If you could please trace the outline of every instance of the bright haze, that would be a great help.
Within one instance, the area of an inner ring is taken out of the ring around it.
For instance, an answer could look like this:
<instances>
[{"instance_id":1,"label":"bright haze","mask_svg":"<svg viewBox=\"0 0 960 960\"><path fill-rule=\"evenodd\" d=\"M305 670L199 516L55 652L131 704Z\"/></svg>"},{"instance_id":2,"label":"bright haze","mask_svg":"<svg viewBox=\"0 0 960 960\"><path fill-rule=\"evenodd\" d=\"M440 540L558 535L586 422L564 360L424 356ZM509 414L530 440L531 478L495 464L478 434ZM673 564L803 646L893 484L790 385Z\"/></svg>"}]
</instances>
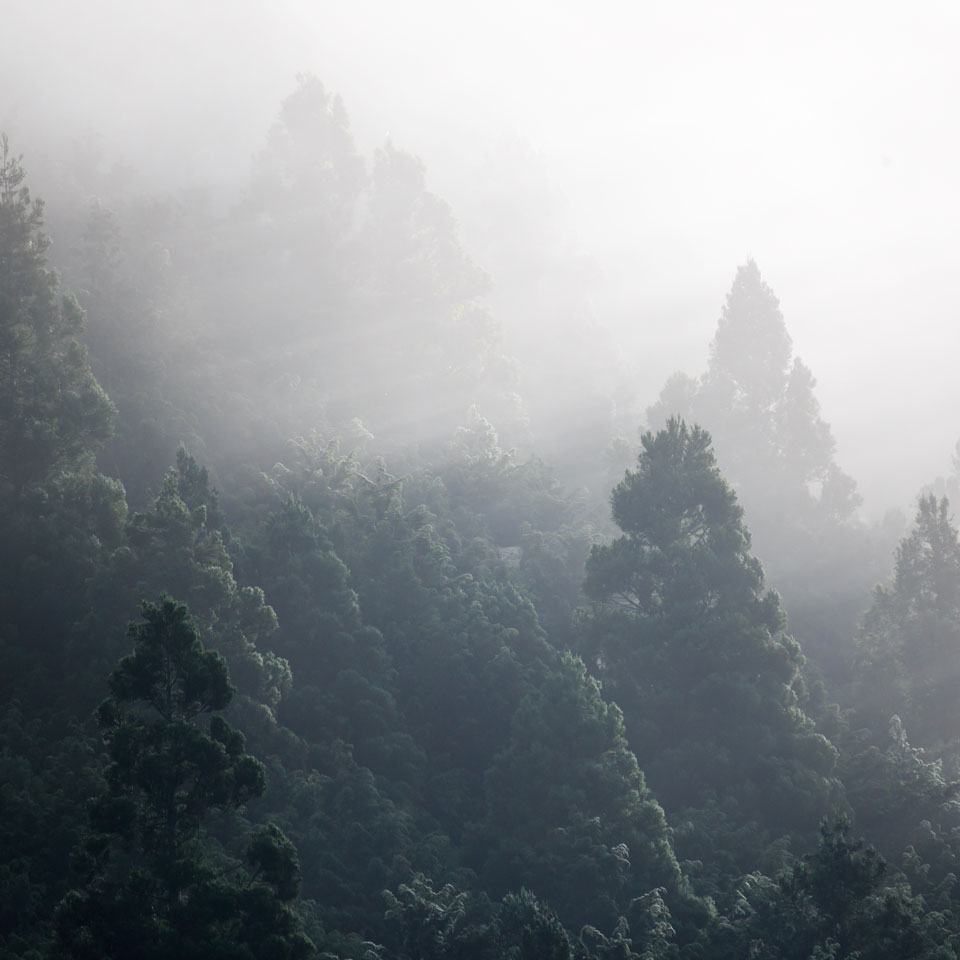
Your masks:
<instances>
[{"instance_id":1,"label":"bright haze","mask_svg":"<svg viewBox=\"0 0 960 960\"><path fill-rule=\"evenodd\" d=\"M947 471L960 428L958 291L960 271L960 59L960 13L955 4L700 2L484 2L240 2L6 0L0 41L0 123L31 170L31 152L94 134L105 157L168 183L243 178L297 72L312 72L344 99L361 150L367 154L387 139L424 158L431 188L452 204L470 251L494 277L493 301L511 343L511 295L520 280L497 276L513 257L509 207L523 206L525 244L589 265L584 311L635 371L639 410L655 399L666 377L677 368L698 375L736 267L752 256L778 297L797 351L816 376L823 417L833 426L841 466L856 477L870 514L909 503L920 487ZM539 192L534 214L520 201L530 187ZM506 211L489 215L494 197Z\"/></svg>"}]
</instances>

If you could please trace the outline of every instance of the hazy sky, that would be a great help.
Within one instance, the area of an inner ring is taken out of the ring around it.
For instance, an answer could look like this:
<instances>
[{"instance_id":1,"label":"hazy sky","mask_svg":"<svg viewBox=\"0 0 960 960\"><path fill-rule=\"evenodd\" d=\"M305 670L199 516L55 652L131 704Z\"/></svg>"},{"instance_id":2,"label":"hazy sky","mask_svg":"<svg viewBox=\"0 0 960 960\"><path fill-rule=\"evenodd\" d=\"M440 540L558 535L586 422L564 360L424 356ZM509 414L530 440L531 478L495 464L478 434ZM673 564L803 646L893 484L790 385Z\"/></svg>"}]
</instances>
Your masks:
<instances>
[{"instance_id":1,"label":"hazy sky","mask_svg":"<svg viewBox=\"0 0 960 960\"><path fill-rule=\"evenodd\" d=\"M602 270L601 306L627 350L644 353L642 399L651 402L672 369L701 373L720 308L738 264L752 255L778 295L798 352L815 373L824 417L835 427L841 465L855 475L873 510L909 501L919 485L946 471L960 430L958 291L960 232L960 8L955 3L729 2L460 3L386 0L182 2L75 0L6 0L0 42L0 127L28 141L13 144L27 154L35 129L99 131L106 155L117 154L152 176L243 176L297 71L312 71L343 97L365 153L386 138L424 157L432 187L460 210L472 210L489 187L475 174L500 137L520 137L541 158L545 177L565 197L563 230Z\"/></svg>"}]
</instances>

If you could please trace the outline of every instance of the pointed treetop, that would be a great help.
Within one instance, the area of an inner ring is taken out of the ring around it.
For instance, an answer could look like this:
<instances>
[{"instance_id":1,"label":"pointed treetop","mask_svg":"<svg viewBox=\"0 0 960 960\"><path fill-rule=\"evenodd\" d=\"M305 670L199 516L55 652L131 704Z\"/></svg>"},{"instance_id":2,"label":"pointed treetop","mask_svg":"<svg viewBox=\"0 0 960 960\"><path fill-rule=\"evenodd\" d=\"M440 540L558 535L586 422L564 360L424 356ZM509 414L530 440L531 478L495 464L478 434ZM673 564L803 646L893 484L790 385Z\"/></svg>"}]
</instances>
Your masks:
<instances>
[{"instance_id":1,"label":"pointed treetop","mask_svg":"<svg viewBox=\"0 0 960 960\"><path fill-rule=\"evenodd\" d=\"M778 299L762 278L756 262L751 259L738 269L732 288L727 296L716 334L710 348L709 377L730 379L741 393L761 404L772 403L780 393L792 353L792 341L785 325Z\"/></svg>"}]
</instances>

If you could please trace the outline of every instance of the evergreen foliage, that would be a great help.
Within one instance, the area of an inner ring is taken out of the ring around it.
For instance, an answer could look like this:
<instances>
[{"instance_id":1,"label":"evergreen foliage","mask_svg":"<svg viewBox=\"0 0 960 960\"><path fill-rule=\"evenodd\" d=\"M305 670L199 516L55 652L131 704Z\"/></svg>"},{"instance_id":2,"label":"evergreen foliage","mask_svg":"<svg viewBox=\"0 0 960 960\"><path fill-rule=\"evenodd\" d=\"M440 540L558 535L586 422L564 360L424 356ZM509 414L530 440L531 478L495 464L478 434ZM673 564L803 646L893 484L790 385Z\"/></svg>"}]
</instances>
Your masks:
<instances>
[{"instance_id":1,"label":"evergreen foliage","mask_svg":"<svg viewBox=\"0 0 960 960\"><path fill-rule=\"evenodd\" d=\"M583 654L604 683L604 692L623 708L630 743L670 817L692 824L680 847L724 873L747 870L784 833L806 836L839 799L838 784L831 777L837 753L803 713L800 671L803 660L797 644L784 633L785 620L778 595L765 587L762 566L749 552L750 541L737 500L716 465L707 432L672 418L663 431L644 434L636 471L629 471L612 494L613 515L624 536L591 552L584 589L596 603L582 618ZM749 825L752 841L731 843L738 829Z\"/></svg>"},{"instance_id":2,"label":"evergreen foliage","mask_svg":"<svg viewBox=\"0 0 960 960\"><path fill-rule=\"evenodd\" d=\"M488 811L481 842L486 854L481 876L486 889L501 895L519 883L544 895L570 930L592 922L610 930L634 899L655 887L667 888L675 904L683 886L661 807L651 798L634 756L628 751L620 709L603 701L597 682L588 676L582 663L567 653L516 712L510 745L497 756L485 777Z\"/></svg>"},{"instance_id":3,"label":"evergreen foliage","mask_svg":"<svg viewBox=\"0 0 960 960\"><path fill-rule=\"evenodd\" d=\"M82 344L83 314L49 267L41 212L4 140L0 187L0 958L104 957L585 960L695 958L955 958L960 930L960 814L953 690L958 591L957 538L946 502L927 497L860 632L857 685L804 684L805 660L751 545L737 488L809 635L844 639L854 582L873 577L869 543L852 524L855 490L833 461L833 442L773 295L751 262L737 273L702 379L673 378L650 417L665 428L643 435L641 455L611 494L616 539L598 542L606 518L563 483L607 468L573 461L608 438L578 438L552 466L532 455L518 382L483 296L489 282L462 245L452 210L429 190L423 162L388 142L367 164L355 146L344 104L308 75L283 104L242 196L131 197L105 177L73 198L60 256L89 316L91 360ZM720 466L706 431L671 415L681 410L715 428ZM860 840L842 819L816 824L835 807L850 809ZM124 633L122 623L142 602L143 619ZM584 414L595 426L612 418L593 407ZM573 430L572 395L560 431Z\"/></svg>"},{"instance_id":4,"label":"evergreen foliage","mask_svg":"<svg viewBox=\"0 0 960 960\"><path fill-rule=\"evenodd\" d=\"M840 471L833 460L835 445L830 428L821 418L818 403L813 394L815 379L800 359L793 357L793 348L776 295L764 281L754 260L739 267L710 347L708 371L697 381L677 375L669 382L657 404L647 413L650 424L659 428L669 416L682 415L709 426L725 473L760 519L769 516L763 499L770 498L779 505L789 496L794 509L802 509L806 499L827 515L846 519L859 502L853 481Z\"/></svg>"},{"instance_id":5,"label":"evergreen foliage","mask_svg":"<svg viewBox=\"0 0 960 960\"><path fill-rule=\"evenodd\" d=\"M858 639L858 680L861 686L859 702L863 719L878 728L893 714L901 716L912 738L924 746L941 748L960 736L960 717L955 692L960 670L960 545L947 500L930 494L919 499L914 529L901 541L896 553L894 578L889 585L876 588L873 604L864 619Z\"/></svg>"},{"instance_id":6,"label":"evergreen foliage","mask_svg":"<svg viewBox=\"0 0 960 960\"><path fill-rule=\"evenodd\" d=\"M912 896L906 884L886 885L887 865L874 848L849 836L849 824L842 820L822 823L820 846L773 882L759 877L747 878L741 888L743 922L721 933L715 957L751 956L789 960L820 958L884 960L888 958L950 958L955 956L954 940L942 914L926 910L922 899Z\"/></svg>"},{"instance_id":7,"label":"evergreen foliage","mask_svg":"<svg viewBox=\"0 0 960 960\"><path fill-rule=\"evenodd\" d=\"M254 874L247 880L232 881L203 854L201 826L212 810L236 808L264 791L264 765L244 752L244 738L217 714L228 705L233 693L224 659L216 653L205 651L185 606L164 595L157 604L143 604L143 623L131 625L127 635L136 646L110 676L110 696L98 709L98 722L112 761L105 772L109 791L91 805L91 833L82 848L84 887L68 894L56 913L54 955L79 958L193 956L307 958L314 947L300 932L294 915L283 903L297 895L299 868L294 848L274 826L255 833L246 853Z\"/></svg>"},{"instance_id":8,"label":"evergreen foliage","mask_svg":"<svg viewBox=\"0 0 960 960\"><path fill-rule=\"evenodd\" d=\"M114 408L89 369L86 351L79 340L83 327L83 314L75 298L59 295L57 275L45 264L49 241L43 233L43 204L30 196L21 162L10 154L7 138L0 140L0 372L0 494L19 498L89 464L94 450L110 436Z\"/></svg>"},{"instance_id":9,"label":"evergreen foliage","mask_svg":"<svg viewBox=\"0 0 960 960\"><path fill-rule=\"evenodd\" d=\"M856 524L855 511L860 502L854 481L837 466L831 428L823 419L814 392L815 378L799 357L793 357L793 345L777 298L752 259L738 269L710 346L708 369L697 379L678 372L667 381L656 403L647 410L647 422L654 431L663 427L672 415L709 429L720 466L743 504L758 549L767 562L770 579L785 595L793 629L807 652L831 677L840 677L854 656L849 640L871 582L870 545L865 531Z\"/></svg>"}]
</instances>

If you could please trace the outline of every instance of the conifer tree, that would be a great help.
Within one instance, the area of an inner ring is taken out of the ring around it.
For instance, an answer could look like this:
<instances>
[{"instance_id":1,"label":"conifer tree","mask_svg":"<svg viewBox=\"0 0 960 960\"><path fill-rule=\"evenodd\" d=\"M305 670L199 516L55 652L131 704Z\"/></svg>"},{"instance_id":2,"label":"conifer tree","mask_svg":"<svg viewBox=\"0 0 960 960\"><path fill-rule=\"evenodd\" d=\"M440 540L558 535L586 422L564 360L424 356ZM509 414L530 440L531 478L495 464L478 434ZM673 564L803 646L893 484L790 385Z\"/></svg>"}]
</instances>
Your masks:
<instances>
[{"instance_id":1,"label":"conifer tree","mask_svg":"<svg viewBox=\"0 0 960 960\"><path fill-rule=\"evenodd\" d=\"M720 852L730 860L720 869L736 872L778 837L789 832L810 836L835 799L836 783L830 779L836 752L802 712L801 658L798 646L785 632L785 619L777 593L766 588L761 564L752 554L741 507L716 465L708 433L672 418L663 431L644 434L636 471L629 471L612 493L613 517L624 534L609 545L594 547L588 562L584 590L595 603L582 621L583 651L604 684L604 694L623 708L630 744L671 821L686 810L694 832L684 840L685 852L709 859ZM731 836L749 824L759 825L748 844Z\"/></svg>"},{"instance_id":2,"label":"conifer tree","mask_svg":"<svg viewBox=\"0 0 960 960\"><path fill-rule=\"evenodd\" d=\"M91 576L104 551L117 543L126 513L123 487L118 482L95 473L95 454L111 433L114 408L90 370L82 342L84 315L73 296L61 296L58 277L47 265L48 238L43 231L43 203L31 197L21 160L11 154L6 136L0 136L0 567L5 572L0 589L0 622L12 626L0 635L0 698L12 692L24 697L35 684L51 702L51 684L60 682L63 642L83 600L85 581Z\"/></svg>"},{"instance_id":3,"label":"conifer tree","mask_svg":"<svg viewBox=\"0 0 960 960\"><path fill-rule=\"evenodd\" d=\"M245 854L253 875L232 881L204 855L201 826L211 811L236 809L264 791L264 765L244 752L244 738L218 715L229 703L233 693L224 659L217 653L204 651L186 607L164 595L157 604L143 604L143 622L131 625L127 634L136 647L110 676L110 696L98 709L98 723L109 750L108 793L92 803L91 833L78 857L86 872L86 885L65 897L56 916L56 955L77 958L231 957L269 956L289 960L309 956L313 950L286 903L297 895L299 869L295 850L278 829L270 825L255 834Z\"/></svg>"},{"instance_id":4,"label":"conifer tree","mask_svg":"<svg viewBox=\"0 0 960 960\"><path fill-rule=\"evenodd\" d=\"M125 528L124 543L91 581L92 610L76 633L73 655L83 661L71 663L75 670L89 670L101 665L101 676L107 667L91 661L98 656L114 663L119 652L109 636L119 634L126 613L140 598L166 592L185 598L205 644L224 654L240 695L234 703L235 709L251 701L274 711L293 682L289 664L270 650L266 642L277 628L277 617L259 586L240 586L235 579L229 532L207 471L181 447L175 468L166 473L160 490L147 510L134 512Z\"/></svg>"},{"instance_id":5,"label":"conifer tree","mask_svg":"<svg viewBox=\"0 0 960 960\"><path fill-rule=\"evenodd\" d=\"M901 542L896 552L894 581L876 589L873 604L864 619L858 639L859 715L880 733L894 713L902 718L912 741L928 747L940 746L960 736L960 709L957 704L956 686L960 671L960 545L947 500L930 494L919 499L914 529Z\"/></svg>"},{"instance_id":6,"label":"conifer tree","mask_svg":"<svg viewBox=\"0 0 960 960\"><path fill-rule=\"evenodd\" d=\"M837 466L832 428L821 416L812 372L795 353L779 302L752 259L738 269L710 346L708 369L697 379L678 372L668 380L657 402L647 410L647 423L653 431L664 427L670 416L681 416L710 430L720 468L738 495L771 578L786 599L792 629L818 667L837 674L852 657L849 640L871 584L869 542L854 520L860 499L854 481Z\"/></svg>"},{"instance_id":7,"label":"conifer tree","mask_svg":"<svg viewBox=\"0 0 960 960\"><path fill-rule=\"evenodd\" d=\"M588 922L610 930L635 898L659 887L669 890L669 899L675 906L684 899L684 884L673 852L663 810L650 794L636 760L627 745L621 710L603 701L597 681L587 675L582 661L566 653L547 675L540 689L528 695L515 714L510 742L496 758L486 775L487 819L480 844L485 852L484 882L488 889L501 893L520 884L543 896L572 930Z\"/></svg>"},{"instance_id":8,"label":"conifer tree","mask_svg":"<svg viewBox=\"0 0 960 960\"><path fill-rule=\"evenodd\" d=\"M60 295L57 275L47 266L46 255L49 241L43 232L43 204L31 197L20 160L10 154L7 137L0 138L0 492L19 495L82 465L90 466L94 450L110 436L114 408L88 367L86 352L79 339L83 326L83 313L74 297Z\"/></svg>"},{"instance_id":9,"label":"conifer tree","mask_svg":"<svg viewBox=\"0 0 960 960\"><path fill-rule=\"evenodd\" d=\"M737 921L716 937L708 956L733 960L744 956L798 960L945 960L956 956L950 923L942 912L928 909L922 898L912 895L909 885L892 877L884 858L861 838L851 838L849 823L841 818L821 824L820 845L773 881L761 876L744 877Z\"/></svg>"}]
</instances>

